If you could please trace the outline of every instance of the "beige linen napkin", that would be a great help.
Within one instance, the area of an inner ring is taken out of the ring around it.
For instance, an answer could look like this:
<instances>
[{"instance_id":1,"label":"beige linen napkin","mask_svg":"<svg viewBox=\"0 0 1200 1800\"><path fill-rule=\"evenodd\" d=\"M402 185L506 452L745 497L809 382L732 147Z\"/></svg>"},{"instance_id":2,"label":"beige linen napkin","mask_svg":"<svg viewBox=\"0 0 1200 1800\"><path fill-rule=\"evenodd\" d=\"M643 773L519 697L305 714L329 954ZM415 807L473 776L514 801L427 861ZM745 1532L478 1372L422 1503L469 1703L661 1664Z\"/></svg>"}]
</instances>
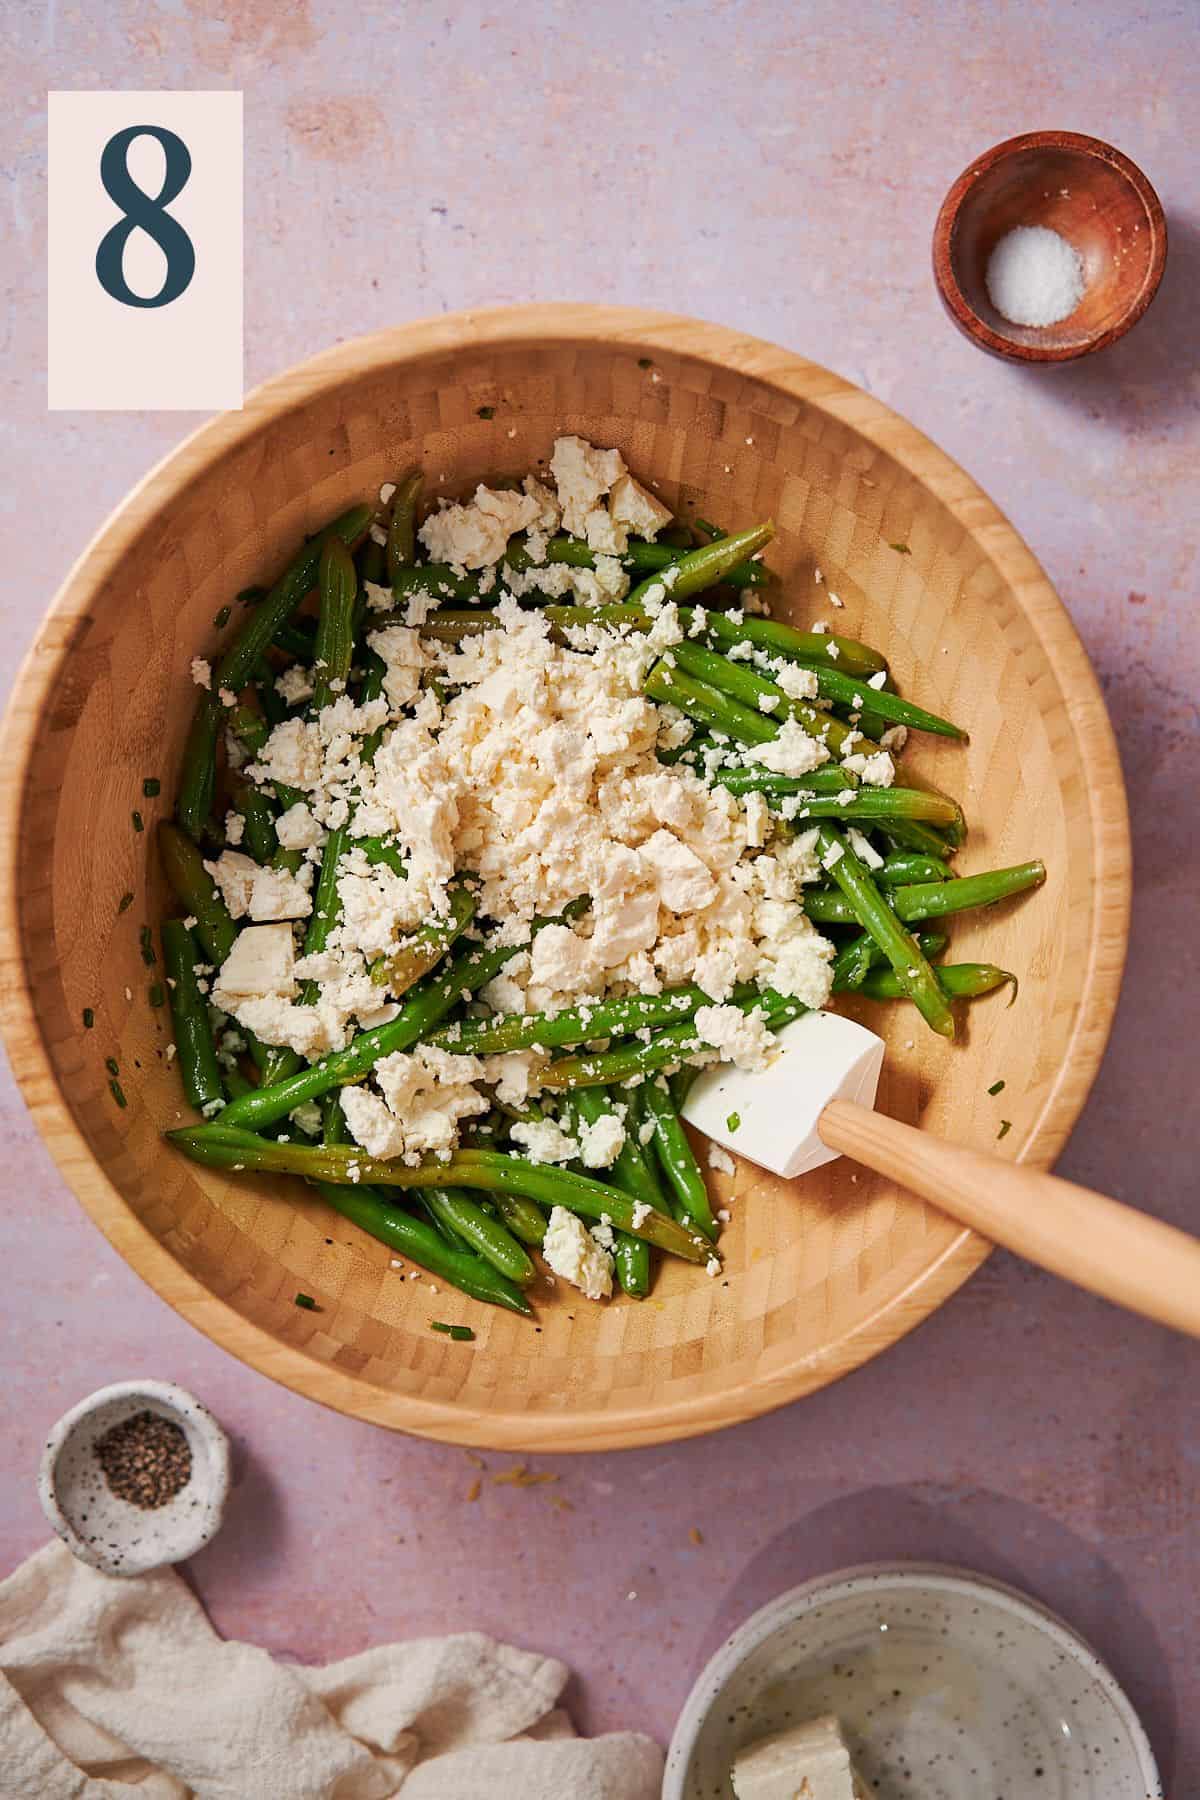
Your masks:
<instances>
[{"instance_id":1,"label":"beige linen napkin","mask_svg":"<svg viewBox=\"0 0 1200 1800\"><path fill-rule=\"evenodd\" d=\"M568 1675L563 1664L471 1633L386 1646L320 1669L280 1664L253 1646L219 1639L190 1590L171 1569L129 1579L109 1577L76 1561L64 1545L52 1542L0 1584L0 1792L6 1800L278 1800L490 1800L509 1795L537 1800L658 1800L662 1754L650 1740L630 1732L580 1740L556 1702Z\"/></svg>"}]
</instances>

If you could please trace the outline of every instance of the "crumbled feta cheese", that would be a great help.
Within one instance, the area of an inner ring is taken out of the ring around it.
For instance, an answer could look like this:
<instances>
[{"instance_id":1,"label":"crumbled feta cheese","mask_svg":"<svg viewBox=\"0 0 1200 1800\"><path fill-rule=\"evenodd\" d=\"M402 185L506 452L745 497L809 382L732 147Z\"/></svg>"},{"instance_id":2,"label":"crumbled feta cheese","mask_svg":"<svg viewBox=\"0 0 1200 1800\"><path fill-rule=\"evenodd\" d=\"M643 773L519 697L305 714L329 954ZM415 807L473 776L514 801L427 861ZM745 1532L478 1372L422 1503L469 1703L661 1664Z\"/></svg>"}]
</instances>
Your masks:
<instances>
[{"instance_id":1,"label":"crumbled feta cheese","mask_svg":"<svg viewBox=\"0 0 1200 1800\"><path fill-rule=\"evenodd\" d=\"M445 562L467 569L481 569L502 559L511 536L542 520L544 509L538 498L529 494L489 489L480 483L472 501L464 505L448 505L430 515L421 527L418 535L434 561Z\"/></svg>"},{"instance_id":2,"label":"crumbled feta cheese","mask_svg":"<svg viewBox=\"0 0 1200 1800\"><path fill-rule=\"evenodd\" d=\"M855 853L868 869L875 870L883 866L884 858L878 853L865 835L853 826L848 827L848 836L851 846Z\"/></svg>"},{"instance_id":3,"label":"crumbled feta cheese","mask_svg":"<svg viewBox=\"0 0 1200 1800\"><path fill-rule=\"evenodd\" d=\"M775 681L791 698L809 700L816 698L819 692L818 678L814 671L796 664L784 663L776 672Z\"/></svg>"},{"instance_id":4,"label":"crumbled feta cheese","mask_svg":"<svg viewBox=\"0 0 1200 1800\"><path fill-rule=\"evenodd\" d=\"M609 1168L615 1162L624 1145L626 1137L625 1129L617 1115L611 1112L604 1114L593 1123L582 1123L579 1135L579 1149L580 1159L587 1168Z\"/></svg>"},{"instance_id":5,"label":"crumbled feta cheese","mask_svg":"<svg viewBox=\"0 0 1200 1800\"><path fill-rule=\"evenodd\" d=\"M641 1201L635 1201L631 1215L631 1225L634 1232L638 1232L654 1210L648 1203Z\"/></svg>"},{"instance_id":6,"label":"crumbled feta cheese","mask_svg":"<svg viewBox=\"0 0 1200 1800\"><path fill-rule=\"evenodd\" d=\"M314 816L308 804L300 802L285 810L279 817L276 824L277 837L281 846L288 849L308 849L322 844L326 834Z\"/></svg>"},{"instance_id":7,"label":"crumbled feta cheese","mask_svg":"<svg viewBox=\"0 0 1200 1800\"><path fill-rule=\"evenodd\" d=\"M562 527L569 535L586 538L589 515L597 510L600 502L625 472L625 465L619 452L598 450L577 436L563 436L556 440L550 464L562 513Z\"/></svg>"},{"instance_id":8,"label":"crumbled feta cheese","mask_svg":"<svg viewBox=\"0 0 1200 1800\"><path fill-rule=\"evenodd\" d=\"M298 705L310 698L314 690L311 673L301 665L294 664L282 672L276 679L274 685L276 690L289 705ZM389 605L391 601L390 590L387 590Z\"/></svg>"},{"instance_id":9,"label":"crumbled feta cheese","mask_svg":"<svg viewBox=\"0 0 1200 1800\"><path fill-rule=\"evenodd\" d=\"M701 857L671 832L664 829L655 832L641 847L640 854L653 870L657 881L658 894L664 904L676 912L691 912L707 906L716 894L717 888L713 875Z\"/></svg>"},{"instance_id":10,"label":"crumbled feta cheese","mask_svg":"<svg viewBox=\"0 0 1200 1800\"><path fill-rule=\"evenodd\" d=\"M880 670L868 678L868 685L877 690L881 690L885 688L888 677L886 670Z\"/></svg>"},{"instance_id":11,"label":"crumbled feta cheese","mask_svg":"<svg viewBox=\"0 0 1200 1800\"><path fill-rule=\"evenodd\" d=\"M225 819L225 836L227 843L236 846L242 842L245 826L245 820L243 816L235 811L227 811Z\"/></svg>"},{"instance_id":12,"label":"crumbled feta cheese","mask_svg":"<svg viewBox=\"0 0 1200 1800\"><path fill-rule=\"evenodd\" d=\"M838 862L842 859L844 852L842 845L836 841L830 843L824 852L821 859L823 867L828 871L832 871Z\"/></svg>"},{"instance_id":13,"label":"crumbled feta cheese","mask_svg":"<svg viewBox=\"0 0 1200 1800\"><path fill-rule=\"evenodd\" d=\"M211 664L203 658L198 657L191 659L190 670L191 678L194 684L211 691L211 683L212 673Z\"/></svg>"},{"instance_id":14,"label":"crumbled feta cheese","mask_svg":"<svg viewBox=\"0 0 1200 1800\"><path fill-rule=\"evenodd\" d=\"M709 1146L707 1153L707 1160L710 1168L719 1174L734 1175L736 1166L735 1162L728 1152L721 1147L714 1144Z\"/></svg>"},{"instance_id":15,"label":"crumbled feta cheese","mask_svg":"<svg viewBox=\"0 0 1200 1800\"><path fill-rule=\"evenodd\" d=\"M795 719L789 718L783 721L775 738L766 743L749 747L748 754L750 759L775 772L787 775L804 775L829 760L829 751L823 742L809 735Z\"/></svg>"},{"instance_id":16,"label":"crumbled feta cheese","mask_svg":"<svg viewBox=\"0 0 1200 1800\"><path fill-rule=\"evenodd\" d=\"M251 886L247 910L255 921L296 919L309 916L312 910L312 901L308 889L312 879L312 866L305 863L297 874L267 867L258 869Z\"/></svg>"},{"instance_id":17,"label":"crumbled feta cheese","mask_svg":"<svg viewBox=\"0 0 1200 1800\"><path fill-rule=\"evenodd\" d=\"M560 1164L576 1159L580 1153L579 1143L551 1119L539 1119L515 1122L510 1134L514 1142L521 1146L528 1160L540 1164Z\"/></svg>"},{"instance_id":18,"label":"crumbled feta cheese","mask_svg":"<svg viewBox=\"0 0 1200 1800\"><path fill-rule=\"evenodd\" d=\"M868 785L883 788L892 787L896 770L891 757L886 751L871 754L857 753L842 758L842 766L856 774Z\"/></svg>"},{"instance_id":19,"label":"crumbled feta cheese","mask_svg":"<svg viewBox=\"0 0 1200 1800\"><path fill-rule=\"evenodd\" d=\"M598 1299L611 1297L613 1282L613 1265L611 1256L598 1244L576 1215L559 1206L554 1206L542 1247L546 1262L554 1274L576 1286L589 1298Z\"/></svg>"},{"instance_id":20,"label":"crumbled feta cheese","mask_svg":"<svg viewBox=\"0 0 1200 1800\"><path fill-rule=\"evenodd\" d=\"M625 527L628 533L652 541L659 531L671 522L673 515L666 506L637 482L632 476L625 471L612 484L609 500L609 512L615 524Z\"/></svg>"},{"instance_id":21,"label":"crumbled feta cheese","mask_svg":"<svg viewBox=\"0 0 1200 1800\"><path fill-rule=\"evenodd\" d=\"M290 923L251 925L240 932L220 969L212 998L224 1012L235 1013L242 998L273 995L291 998L295 991L295 945Z\"/></svg>"},{"instance_id":22,"label":"crumbled feta cheese","mask_svg":"<svg viewBox=\"0 0 1200 1800\"><path fill-rule=\"evenodd\" d=\"M700 1007L693 1018L699 1039L740 1068L754 1070L765 1066L769 1047L774 1041L759 1012L746 1013L736 1006L721 1005Z\"/></svg>"}]
</instances>

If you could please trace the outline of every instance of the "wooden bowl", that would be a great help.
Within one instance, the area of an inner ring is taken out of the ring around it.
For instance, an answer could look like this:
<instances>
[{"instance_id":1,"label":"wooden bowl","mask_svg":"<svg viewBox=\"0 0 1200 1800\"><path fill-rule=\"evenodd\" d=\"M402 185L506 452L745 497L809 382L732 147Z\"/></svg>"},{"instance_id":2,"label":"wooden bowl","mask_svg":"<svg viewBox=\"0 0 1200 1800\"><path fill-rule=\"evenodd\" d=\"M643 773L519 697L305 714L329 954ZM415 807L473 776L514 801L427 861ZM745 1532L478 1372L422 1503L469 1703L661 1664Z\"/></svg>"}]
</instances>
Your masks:
<instances>
[{"instance_id":1,"label":"wooden bowl","mask_svg":"<svg viewBox=\"0 0 1200 1800\"><path fill-rule=\"evenodd\" d=\"M1103 349L1125 334L1143 315L1157 291L1165 263L1167 238L1163 207L1147 178L1129 158L1103 141L1074 132L1033 132L1004 141L977 158L952 186L937 216L933 244L934 272L939 294L952 320L969 339L995 355L1029 363L1063 362ZM992 305L984 277L994 245L1016 226L1040 226L1054 230L1071 243L1083 261L1086 284L1081 302L1068 317L1053 325L1034 327L1011 323Z\"/></svg>"},{"instance_id":2,"label":"wooden bowl","mask_svg":"<svg viewBox=\"0 0 1200 1800\"><path fill-rule=\"evenodd\" d=\"M641 1304L539 1292L535 1325L393 1273L387 1250L338 1219L297 1183L207 1172L167 1148L159 1134L186 1114L138 937L167 906L152 827L169 810L194 697L188 661L217 647L214 617L242 587L274 572L306 531L417 459L444 490L533 465L563 429L612 445L676 507L738 526L773 513L780 532L770 551L795 619L821 617L886 649L903 692L970 727L970 746L924 743L912 753L916 773L961 795L974 830L961 861L969 869L1044 856L1050 878L1036 895L959 923L955 954L993 959L1021 973L1019 1002L981 1001L956 1047L934 1038L907 1008L861 1010L890 1040L880 1105L973 1145L996 1148L1001 1117L1013 1121L1000 1153L1049 1165L1079 1114L1106 1042L1124 958L1129 892L1127 820L1120 770L1102 698L1073 626L1031 554L993 505L947 457L878 401L793 354L710 325L634 310L565 305L448 316L341 346L278 378L202 429L136 488L81 558L54 602L16 687L7 722L8 774L2 798L3 1015L12 1060L31 1109L69 1183L116 1247L168 1302L218 1343L301 1393L376 1423L463 1443L544 1450L594 1449L671 1440L741 1420L816 1389L889 1345L941 1303L985 1257L987 1245L883 1181L840 1161L791 1186L745 1166L719 1183L722 1204L735 1192L722 1279L676 1263ZM478 1338L466 1345L429 1332L430 1318L470 1321ZM105 1058L116 1059L125 1106L115 1103ZM297 1309L297 1290L315 1296L319 1311Z\"/></svg>"}]
</instances>

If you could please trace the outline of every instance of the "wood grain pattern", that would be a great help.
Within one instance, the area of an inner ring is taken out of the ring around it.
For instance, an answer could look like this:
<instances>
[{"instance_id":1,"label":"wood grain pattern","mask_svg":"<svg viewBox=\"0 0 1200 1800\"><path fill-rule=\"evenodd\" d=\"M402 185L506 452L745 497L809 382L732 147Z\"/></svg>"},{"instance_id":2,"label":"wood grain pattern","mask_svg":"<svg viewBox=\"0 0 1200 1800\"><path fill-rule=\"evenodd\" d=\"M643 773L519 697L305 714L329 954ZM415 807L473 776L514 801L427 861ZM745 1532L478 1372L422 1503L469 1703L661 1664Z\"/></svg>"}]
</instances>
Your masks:
<instances>
[{"instance_id":1,"label":"wood grain pattern","mask_svg":"<svg viewBox=\"0 0 1200 1800\"><path fill-rule=\"evenodd\" d=\"M1022 973L1020 1004L980 1003L958 1048L933 1040L912 1014L855 1003L891 1045L879 1102L886 1112L968 1143L993 1143L998 1111L983 1090L1004 1075L1005 1152L1043 1166L1057 1155L1086 1096L1106 1041L1123 965L1129 898L1128 831L1120 770L1101 695L1071 623L1027 547L965 473L881 403L793 354L711 325L634 310L557 305L445 317L341 346L275 380L199 432L135 489L68 576L28 659L8 713L2 807L5 1033L27 1100L66 1178L119 1251L183 1316L250 1364L318 1400L384 1425L482 1446L581 1449L654 1442L710 1430L796 1398L856 1366L918 1323L980 1263L987 1246L886 1181L837 1163L791 1186L745 1166L715 1184L735 1211L721 1280L669 1266L649 1300L600 1306L539 1293L535 1328L390 1272L388 1254L289 1182L226 1180L167 1151L158 1134L185 1112L165 1056L166 1018L149 1007L137 933L165 907L150 829L170 804L192 698L188 661L217 647L214 616L239 588L274 571L306 530L416 459L446 491L537 464L563 429L612 445L672 503L738 525L773 512L780 528L770 553L796 621L823 617L886 648L903 692L972 728L970 746L921 745L914 769L961 796L973 825L965 869L1044 855L1050 879L1035 896L958 923L955 956L986 955ZM469 1347L429 1333L429 1318L469 1319L479 1336ZM114 1106L102 1060L117 1057L129 1107ZM319 1313L294 1308L297 1287L317 1297ZM162 780L161 798L142 800L144 776Z\"/></svg>"},{"instance_id":2,"label":"wood grain pattern","mask_svg":"<svg viewBox=\"0 0 1200 1800\"><path fill-rule=\"evenodd\" d=\"M818 1132L826 1144L896 1182L996 1243L1117 1304L1193 1336L1200 1336L1200 1241L1163 1221L1058 1177L959 1146L850 1101L833 1100L821 1115Z\"/></svg>"},{"instance_id":3,"label":"wood grain pattern","mask_svg":"<svg viewBox=\"0 0 1200 1800\"><path fill-rule=\"evenodd\" d=\"M934 274L940 297L951 319L966 336L993 355L1028 363L1064 362L1108 347L1139 321L1156 294L1165 265L1167 241L1165 216L1156 192L1139 167L1115 147L1081 133L1046 131L1025 134L997 145L975 160L952 186L938 214L933 239ZM992 306L984 276L994 245L1015 226L1042 226L1059 232L1075 247L1084 264L1086 288L1078 306L1068 317L1050 326L1032 327L1011 323Z\"/></svg>"}]
</instances>

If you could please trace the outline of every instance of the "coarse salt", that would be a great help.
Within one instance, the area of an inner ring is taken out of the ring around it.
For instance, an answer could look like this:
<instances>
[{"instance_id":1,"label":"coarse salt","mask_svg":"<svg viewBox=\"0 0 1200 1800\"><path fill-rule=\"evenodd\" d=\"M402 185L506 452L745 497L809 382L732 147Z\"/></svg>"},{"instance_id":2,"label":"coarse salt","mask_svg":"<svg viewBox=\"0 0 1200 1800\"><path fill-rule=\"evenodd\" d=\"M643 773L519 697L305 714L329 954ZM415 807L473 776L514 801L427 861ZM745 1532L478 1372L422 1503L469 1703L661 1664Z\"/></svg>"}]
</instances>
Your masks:
<instances>
[{"instance_id":1,"label":"coarse salt","mask_svg":"<svg viewBox=\"0 0 1200 1800\"><path fill-rule=\"evenodd\" d=\"M991 302L1006 320L1019 325L1045 327L1068 317L1077 307L1085 288L1084 264L1075 248L1058 233L1044 226L1017 226L998 241L989 258L985 279Z\"/></svg>"}]
</instances>

